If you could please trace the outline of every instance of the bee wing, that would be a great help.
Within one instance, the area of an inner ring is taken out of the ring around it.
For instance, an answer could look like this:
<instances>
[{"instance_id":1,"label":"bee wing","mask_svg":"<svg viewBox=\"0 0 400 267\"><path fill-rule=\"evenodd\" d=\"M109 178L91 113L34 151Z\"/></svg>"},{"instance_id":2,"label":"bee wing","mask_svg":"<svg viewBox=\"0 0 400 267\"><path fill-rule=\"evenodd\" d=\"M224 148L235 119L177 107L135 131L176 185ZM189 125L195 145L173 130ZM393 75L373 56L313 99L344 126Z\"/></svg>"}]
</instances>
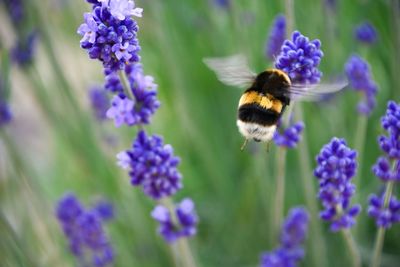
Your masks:
<instances>
[{"instance_id":1,"label":"bee wing","mask_svg":"<svg viewBox=\"0 0 400 267\"><path fill-rule=\"evenodd\" d=\"M318 101L322 100L324 96L339 92L340 91L347 86L348 82L345 80L341 80L333 83L319 83L314 85L312 84L292 84L288 91L288 96L291 100L298 101Z\"/></svg>"},{"instance_id":2,"label":"bee wing","mask_svg":"<svg viewBox=\"0 0 400 267\"><path fill-rule=\"evenodd\" d=\"M209 68L215 72L219 80L223 83L227 85L241 87L245 87L250 85L254 81L256 74L250 69L248 65L247 58L241 54L231 56L222 58L204 58L203 61Z\"/></svg>"}]
</instances>

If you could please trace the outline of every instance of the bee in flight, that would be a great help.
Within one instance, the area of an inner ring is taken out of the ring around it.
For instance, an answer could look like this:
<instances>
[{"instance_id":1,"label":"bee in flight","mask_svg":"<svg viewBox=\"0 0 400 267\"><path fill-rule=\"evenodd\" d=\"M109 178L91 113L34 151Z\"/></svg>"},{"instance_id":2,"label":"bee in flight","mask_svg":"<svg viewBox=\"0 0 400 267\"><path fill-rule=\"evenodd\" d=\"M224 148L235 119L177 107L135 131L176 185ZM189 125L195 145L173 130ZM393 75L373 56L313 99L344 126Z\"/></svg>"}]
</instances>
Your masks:
<instances>
[{"instance_id":1,"label":"bee in flight","mask_svg":"<svg viewBox=\"0 0 400 267\"><path fill-rule=\"evenodd\" d=\"M298 84L292 83L288 74L281 70L277 69L267 69L258 74L255 73L248 67L247 60L243 55L236 55L224 58L206 58L203 60L206 65L215 72L219 80L227 85L246 88L239 101L238 107L237 124L240 133L246 138L242 148L246 145L247 141L252 139L257 142L268 142L272 139L277 128L277 125L285 110L291 101L304 100L308 100L315 101L321 99L321 96L339 91L347 85L347 81L342 81L330 84Z\"/></svg>"}]
</instances>

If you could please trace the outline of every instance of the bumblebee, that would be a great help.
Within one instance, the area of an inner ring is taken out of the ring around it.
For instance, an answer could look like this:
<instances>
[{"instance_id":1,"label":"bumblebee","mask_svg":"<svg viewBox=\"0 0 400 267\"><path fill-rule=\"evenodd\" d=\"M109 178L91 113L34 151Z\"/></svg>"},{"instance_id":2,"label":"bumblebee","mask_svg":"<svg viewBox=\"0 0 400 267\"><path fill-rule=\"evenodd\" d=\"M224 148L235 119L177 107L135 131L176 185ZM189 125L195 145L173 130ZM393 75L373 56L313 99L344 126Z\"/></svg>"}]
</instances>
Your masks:
<instances>
[{"instance_id":1,"label":"bumblebee","mask_svg":"<svg viewBox=\"0 0 400 267\"><path fill-rule=\"evenodd\" d=\"M220 81L228 85L248 88L242 94L238 105L237 124L239 131L246 139L242 149L247 142L252 139L257 142L268 142L272 139L277 127L277 125L286 108L292 101L303 100L316 100L320 99L322 95L337 92L346 86L347 82L343 81L333 84L320 84L316 85L304 84L293 84L290 79L288 74L281 70L275 69L268 69L258 74L253 73L248 66L246 58L242 55L236 55L226 58L207 58L203 60L207 66L215 72Z\"/></svg>"}]
</instances>

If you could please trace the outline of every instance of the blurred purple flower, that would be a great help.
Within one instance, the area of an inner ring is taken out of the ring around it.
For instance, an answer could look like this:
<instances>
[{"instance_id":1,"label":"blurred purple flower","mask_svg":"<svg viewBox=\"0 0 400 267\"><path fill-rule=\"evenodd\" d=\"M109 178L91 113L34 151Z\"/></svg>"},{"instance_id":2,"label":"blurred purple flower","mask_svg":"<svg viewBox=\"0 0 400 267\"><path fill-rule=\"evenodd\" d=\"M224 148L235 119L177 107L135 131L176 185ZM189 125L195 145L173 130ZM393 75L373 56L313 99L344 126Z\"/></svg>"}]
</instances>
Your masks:
<instances>
[{"instance_id":1,"label":"blurred purple flower","mask_svg":"<svg viewBox=\"0 0 400 267\"><path fill-rule=\"evenodd\" d=\"M345 66L345 71L351 86L355 90L363 93L366 99L358 104L358 112L364 115L369 116L376 104L376 100L375 100L378 88L372 78L371 71L368 63L357 55L352 55L348 60Z\"/></svg>"},{"instance_id":2,"label":"blurred purple flower","mask_svg":"<svg viewBox=\"0 0 400 267\"><path fill-rule=\"evenodd\" d=\"M106 113L109 107L110 103L109 99L106 92L103 88L99 87L94 87L89 90L89 98L91 105L92 109L94 112L95 116L99 121L103 121L107 118Z\"/></svg>"},{"instance_id":3,"label":"blurred purple flower","mask_svg":"<svg viewBox=\"0 0 400 267\"><path fill-rule=\"evenodd\" d=\"M272 60L274 60L277 55L281 52L281 48L284 41L285 41L286 35L286 23L285 16L281 14L275 17L272 27L271 27L269 36L265 52L267 57Z\"/></svg>"},{"instance_id":4,"label":"blurred purple flower","mask_svg":"<svg viewBox=\"0 0 400 267\"><path fill-rule=\"evenodd\" d=\"M164 145L161 137L157 136L149 136L143 131L140 130L133 144L132 149L119 153L117 157L119 161L118 164L125 169L129 166L129 172L132 185L137 186L141 186L145 194L154 199L158 199L172 195L182 188L182 177L177 169L180 159L173 155L173 148L169 145Z\"/></svg>"},{"instance_id":5,"label":"blurred purple flower","mask_svg":"<svg viewBox=\"0 0 400 267\"><path fill-rule=\"evenodd\" d=\"M280 246L276 249L271 252L267 252L262 254L260 267L292 267L296 266L297 262L304 258L304 250L302 247L306 237L308 229L309 217L308 213L305 209L300 207L297 207L290 210L289 214L285 220L282 227L280 239Z\"/></svg>"},{"instance_id":6,"label":"blurred purple flower","mask_svg":"<svg viewBox=\"0 0 400 267\"><path fill-rule=\"evenodd\" d=\"M169 210L165 207L161 205L156 206L152 211L151 216L160 223L158 230L159 234L161 234L167 242L171 243L182 237L189 237L195 235L197 231L196 227L198 222L198 217L196 213L195 208L193 201L189 198L184 198L175 208L175 214L176 222L172 217Z\"/></svg>"},{"instance_id":7,"label":"blurred purple flower","mask_svg":"<svg viewBox=\"0 0 400 267\"><path fill-rule=\"evenodd\" d=\"M300 140L301 139L301 135L303 131L304 127L304 123L300 121L290 126L284 130L283 134L280 134L277 130L275 133L273 139L276 145L283 147L290 148L295 148Z\"/></svg>"},{"instance_id":8,"label":"blurred purple flower","mask_svg":"<svg viewBox=\"0 0 400 267\"><path fill-rule=\"evenodd\" d=\"M108 221L114 218L114 210L113 205L108 201L103 199L99 201L98 201L93 208L94 211L97 212L102 221Z\"/></svg>"},{"instance_id":9,"label":"blurred purple flower","mask_svg":"<svg viewBox=\"0 0 400 267\"><path fill-rule=\"evenodd\" d=\"M12 114L8 105L5 101L4 103L0 98L0 128L10 122L12 118Z\"/></svg>"},{"instance_id":10,"label":"blurred purple flower","mask_svg":"<svg viewBox=\"0 0 400 267\"><path fill-rule=\"evenodd\" d=\"M25 67L32 63L35 50L38 37L38 33L36 30L32 30L26 37L20 36L15 45L11 50L11 54L12 60L20 66Z\"/></svg>"},{"instance_id":11,"label":"blurred purple flower","mask_svg":"<svg viewBox=\"0 0 400 267\"><path fill-rule=\"evenodd\" d=\"M292 35L292 40L285 40L282 46L281 51L275 62L275 67L287 73L293 83L298 83L302 84L309 83L311 84L319 82L322 74L318 69L323 53L320 48L322 43L318 39L311 41L296 30Z\"/></svg>"},{"instance_id":12,"label":"blurred purple flower","mask_svg":"<svg viewBox=\"0 0 400 267\"><path fill-rule=\"evenodd\" d=\"M24 20L25 13L25 9L24 5L23 0L2 0L2 1L4 4L13 23L17 25L21 24Z\"/></svg>"},{"instance_id":13,"label":"blurred purple flower","mask_svg":"<svg viewBox=\"0 0 400 267\"><path fill-rule=\"evenodd\" d=\"M350 182L356 172L357 166L356 157L358 156L356 151L350 149L347 145L344 139L339 139L335 137L330 142L322 148L316 159L318 164L313 173L319 181L320 190L318 196L322 203L324 210L320 212L320 216L323 220L331 222L331 231L337 231L343 228L351 228L355 223L355 218L359 213L362 207L358 204L350 207L350 200L355 191L355 186Z\"/></svg>"},{"instance_id":14,"label":"blurred purple flower","mask_svg":"<svg viewBox=\"0 0 400 267\"><path fill-rule=\"evenodd\" d=\"M59 201L56 210L57 217L65 234L69 241L69 246L71 251L82 264L90 264L90 266L97 266L102 267L110 264L113 260L113 254L112 249L104 232L101 223L102 221L97 212L90 211L86 211L73 193L66 193ZM90 263L86 262L89 258Z\"/></svg>"},{"instance_id":15,"label":"blurred purple flower","mask_svg":"<svg viewBox=\"0 0 400 267\"><path fill-rule=\"evenodd\" d=\"M356 39L362 43L369 44L375 43L377 40L377 33L375 28L371 23L367 22L363 22L356 27L354 31L354 35L355 39Z\"/></svg>"},{"instance_id":16,"label":"blurred purple flower","mask_svg":"<svg viewBox=\"0 0 400 267\"><path fill-rule=\"evenodd\" d=\"M212 0L215 6L216 5L217 7L224 8L229 8L230 4L231 4L230 1L231 0Z\"/></svg>"}]
</instances>

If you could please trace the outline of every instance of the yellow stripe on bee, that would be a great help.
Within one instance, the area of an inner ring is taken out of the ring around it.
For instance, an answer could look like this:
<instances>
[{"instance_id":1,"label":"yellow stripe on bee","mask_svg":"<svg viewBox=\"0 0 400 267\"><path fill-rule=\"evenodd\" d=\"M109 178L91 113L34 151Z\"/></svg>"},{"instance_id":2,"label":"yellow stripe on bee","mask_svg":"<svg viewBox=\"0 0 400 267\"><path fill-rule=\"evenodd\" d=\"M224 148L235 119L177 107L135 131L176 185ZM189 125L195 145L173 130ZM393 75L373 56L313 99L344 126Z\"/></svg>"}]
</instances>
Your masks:
<instances>
[{"instance_id":1,"label":"yellow stripe on bee","mask_svg":"<svg viewBox=\"0 0 400 267\"><path fill-rule=\"evenodd\" d=\"M243 94L239 102L239 106L243 106L242 105L255 103L267 109L271 108L273 105L273 104L269 98L255 91L251 91Z\"/></svg>"},{"instance_id":2,"label":"yellow stripe on bee","mask_svg":"<svg viewBox=\"0 0 400 267\"><path fill-rule=\"evenodd\" d=\"M249 91L251 92L247 92L242 95L239 101L239 107L246 104L251 104L255 103L262 107L266 109L271 109L278 113L281 113L283 106L282 102L279 100L272 97L271 95L267 94L267 96L265 96L255 91Z\"/></svg>"},{"instance_id":3,"label":"yellow stripe on bee","mask_svg":"<svg viewBox=\"0 0 400 267\"><path fill-rule=\"evenodd\" d=\"M278 113L281 113L283 105L281 101L277 99L273 99L275 100L272 100L272 109Z\"/></svg>"}]
</instances>

